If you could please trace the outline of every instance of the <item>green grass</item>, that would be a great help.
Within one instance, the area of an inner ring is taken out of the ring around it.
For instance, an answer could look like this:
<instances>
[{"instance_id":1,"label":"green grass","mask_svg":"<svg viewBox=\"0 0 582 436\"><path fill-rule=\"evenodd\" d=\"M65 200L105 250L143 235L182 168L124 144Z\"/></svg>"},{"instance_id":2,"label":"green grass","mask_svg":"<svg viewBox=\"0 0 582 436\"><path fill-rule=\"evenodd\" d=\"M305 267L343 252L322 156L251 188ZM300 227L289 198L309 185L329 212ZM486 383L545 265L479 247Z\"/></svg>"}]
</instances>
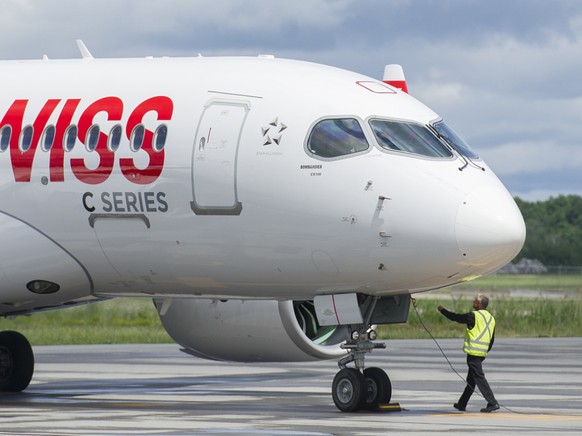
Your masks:
<instances>
[{"instance_id":1,"label":"green grass","mask_svg":"<svg viewBox=\"0 0 582 436\"><path fill-rule=\"evenodd\" d=\"M488 308L495 317L497 325L496 330L496 337L577 337L582 336L582 299L535 299L497 298L493 297ZM428 338L429 336L420 323L419 317L427 328L435 337L440 338L458 337L464 335L464 326L458 323L450 321L436 310L439 304L456 313L464 313L471 310L472 296L460 299L440 298L425 298L417 300L418 316L411 304L409 320L407 324L380 326L378 330L379 336L383 338Z\"/></svg>"},{"instance_id":2,"label":"green grass","mask_svg":"<svg viewBox=\"0 0 582 436\"><path fill-rule=\"evenodd\" d=\"M36 313L29 316L6 319L0 318L0 330L15 330L25 335L33 345L76 344L111 344L134 343L171 343L172 341L163 328L151 299L137 298L133 299L125 298L119 298L103 302L53 311Z\"/></svg>"},{"instance_id":3,"label":"green grass","mask_svg":"<svg viewBox=\"0 0 582 436\"><path fill-rule=\"evenodd\" d=\"M582 292L582 274L570 272L560 274L556 273L552 274L542 274L538 275L534 274L497 274L481 277L473 281L458 285L454 288L465 289L479 289L477 288L492 290L530 290L553 291Z\"/></svg>"},{"instance_id":4,"label":"green grass","mask_svg":"<svg viewBox=\"0 0 582 436\"><path fill-rule=\"evenodd\" d=\"M475 291L485 292L492 298L489 308L497 319L497 336L503 337L582 337L582 294L579 283L582 279L579 275L567 276L553 274L540 276L493 276L480 278L465 285L423 294L417 301L418 312L424 323L434 336L439 338L458 337L463 335L463 326L448 320L435 310L439 304L453 311L463 313L471 310L471 303ZM27 336L33 345L74 344L172 343L171 339L162 327L150 298L119 298L100 303L48 312L43 312L13 319L0 318L0 330L16 330ZM397 338L427 338L428 335L419 322L417 314L411 305L409 323L383 326L378 327L379 337L384 339ZM551 292L560 289L567 289L565 298L506 298L504 292L512 289L537 289Z\"/></svg>"}]
</instances>

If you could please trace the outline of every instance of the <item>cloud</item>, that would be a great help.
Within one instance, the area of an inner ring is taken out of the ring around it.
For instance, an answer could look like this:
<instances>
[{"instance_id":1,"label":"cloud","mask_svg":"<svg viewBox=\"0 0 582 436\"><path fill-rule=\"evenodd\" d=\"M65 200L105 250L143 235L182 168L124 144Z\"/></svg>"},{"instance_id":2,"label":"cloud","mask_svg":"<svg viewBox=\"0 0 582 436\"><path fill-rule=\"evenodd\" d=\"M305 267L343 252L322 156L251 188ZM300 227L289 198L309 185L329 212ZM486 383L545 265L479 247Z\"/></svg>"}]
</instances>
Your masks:
<instances>
[{"instance_id":1,"label":"cloud","mask_svg":"<svg viewBox=\"0 0 582 436\"><path fill-rule=\"evenodd\" d=\"M12 38L1 38L0 43L0 53L17 58L27 57L36 50L50 53L51 57L69 56L74 52L74 39L83 38L103 56L126 55L142 55L146 49L151 55L191 54L197 51L230 51L234 54L262 48L301 47L305 50L333 45L332 30L338 26L349 1L325 1L309 0L298 2L274 2L266 0L193 1L183 0L96 1L90 0L81 0L73 2L66 0L6 0L2 8L3 24L2 35L13 34ZM73 48L65 48L66 43Z\"/></svg>"},{"instance_id":2,"label":"cloud","mask_svg":"<svg viewBox=\"0 0 582 436\"><path fill-rule=\"evenodd\" d=\"M572 146L557 144L552 141L542 141L538 142L531 142L509 143L486 149L481 152L482 157L494 170L499 176L522 174L533 174L545 172L554 173L561 171L577 170L582 167L582 144L576 146Z\"/></svg>"},{"instance_id":3,"label":"cloud","mask_svg":"<svg viewBox=\"0 0 582 436\"><path fill-rule=\"evenodd\" d=\"M480 151L482 157L507 186L512 194L531 201L547 199L551 196L555 197L561 194L582 194L582 144L570 145L559 144L554 141L527 142L508 143Z\"/></svg>"},{"instance_id":4,"label":"cloud","mask_svg":"<svg viewBox=\"0 0 582 436\"><path fill-rule=\"evenodd\" d=\"M555 178L542 167L544 162L557 172L582 172L578 150L582 136L582 3L577 0L493 0L486 2L475 0L306 0L299 2L276 2L269 0L76 0L0 0L2 21L0 28L0 59L40 58L45 53L52 58L80 56L73 40L82 38L95 57L218 55L254 55L263 53L324 63L381 78L385 63L401 63L404 67L411 93L444 117L492 166L511 190L543 192L540 182L569 193L578 190L578 179Z\"/></svg>"},{"instance_id":5,"label":"cloud","mask_svg":"<svg viewBox=\"0 0 582 436\"><path fill-rule=\"evenodd\" d=\"M550 198L556 198L562 195L574 195L582 196L582 189L576 189L570 191L566 194L560 189L535 189L533 190L529 189L523 192L517 191L511 192L514 197L518 197L523 200L533 202L540 201L544 201Z\"/></svg>"}]
</instances>

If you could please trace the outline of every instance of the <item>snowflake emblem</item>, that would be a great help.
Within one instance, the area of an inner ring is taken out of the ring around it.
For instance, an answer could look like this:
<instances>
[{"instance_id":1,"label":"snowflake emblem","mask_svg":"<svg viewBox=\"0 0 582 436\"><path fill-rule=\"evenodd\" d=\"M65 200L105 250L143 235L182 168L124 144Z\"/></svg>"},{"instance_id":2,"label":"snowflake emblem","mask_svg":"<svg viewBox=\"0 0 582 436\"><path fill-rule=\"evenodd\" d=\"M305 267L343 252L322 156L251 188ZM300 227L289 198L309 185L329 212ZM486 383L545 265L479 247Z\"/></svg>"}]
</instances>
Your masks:
<instances>
[{"instance_id":1,"label":"snowflake emblem","mask_svg":"<svg viewBox=\"0 0 582 436\"><path fill-rule=\"evenodd\" d=\"M282 132L287 129L287 126L283 123L279 121L278 117L271 121L268 125L261 128L263 139L263 145L265 146L274 144L279 145L281 142L282 136Z\"/></svg>"}]
</instances>

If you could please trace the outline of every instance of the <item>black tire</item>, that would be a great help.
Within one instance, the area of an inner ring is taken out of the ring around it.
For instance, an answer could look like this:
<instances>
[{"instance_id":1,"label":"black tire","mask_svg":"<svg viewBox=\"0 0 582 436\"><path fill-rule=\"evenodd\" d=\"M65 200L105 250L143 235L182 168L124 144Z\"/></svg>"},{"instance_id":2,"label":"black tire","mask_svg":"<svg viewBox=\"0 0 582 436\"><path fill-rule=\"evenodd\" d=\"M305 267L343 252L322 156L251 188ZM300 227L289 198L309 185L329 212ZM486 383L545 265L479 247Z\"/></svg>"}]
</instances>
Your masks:
<instances>
[{"instance_id":1,"label":"black tire","mask_svg":"<svg viewBox=\"0 0 582 436\"><path fill-rule=\"evenodd\" d=\"M353 412L360 409L365 400L366 390L366 383L363 374L359 371L353 368L344 368L338 372L334 378L332 386L332 394L333 400L337 408L343 412Z\"/></svg>"},{"instance_id":2,"label":"black tire","mask_svg":"<svg viewBox=\"0 0 582 436\"><path fill-rule=\"evenodd\" d=\"M22 334L12 331L0 332L0 392L19 392L25 389L31 381L34 370L34 357L32 348L29 342Z\"/></svg>"},{"instance_id":3,"label":"black tire","mask_svg":"<svg viewBox=\"0 0 582 436\"><path fill-rule=\"evenodd\" d=\"M366 383L366 393L364 402L362 408L366 410L377 410L379 404L388 404L390 401L392 392L392 388L390 380L387 374L382 369L374 367L364 369L364 375Z\"/></svg>"}]
</instances>

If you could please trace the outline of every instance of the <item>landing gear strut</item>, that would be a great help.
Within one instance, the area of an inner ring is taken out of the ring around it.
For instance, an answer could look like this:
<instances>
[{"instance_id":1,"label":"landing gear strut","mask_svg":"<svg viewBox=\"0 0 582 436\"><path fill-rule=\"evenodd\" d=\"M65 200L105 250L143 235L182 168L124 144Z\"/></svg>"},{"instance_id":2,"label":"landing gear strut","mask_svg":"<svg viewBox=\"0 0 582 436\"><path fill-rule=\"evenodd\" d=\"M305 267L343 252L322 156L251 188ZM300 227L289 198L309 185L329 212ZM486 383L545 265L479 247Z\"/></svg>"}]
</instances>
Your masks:
<instances>
[{"instance_id":1,"label":"landing gear strut","mask_svg":"<svg viewBox=\"0 0 582 436\"><path fill-rule=\"evenodd\" d=\"M392 385L385 371L379 368L364 368L365 355L377 348L386 348L386 344L376 342L376 332L372 327L372 317L376 308L380 306L380 313L386 310L379 305L380 297L371 297L364 306L366 315L365 320L363 324L349 326L349 335L346 343L341 345L344 350L348 350L349 354L338 362L340 369L333 380L332 391L333 401L338 409L344 412L354 412L358 410L376 410L380 404L389 404L392 397ZM355 368L347 368L348 363L355 363ZM400 305L395 298L392 308ZM407 317L408 306L406 305L404 312ZM382 321L391 321L387 318Z\"/></svg>"},{"instance_id":2,"label":"landing gear strut","mask_svg":"<svg viewBox=\"0 0 582 436\"><path fill-rule=\"evenodd\" d=\"M25 389L30 383L34 369L34 358L32 349L27 339L20 333L13 331L0 332L0 392L19 392Z\"/></svg>"},{"instance_id":3,"label":"landing gear strut","mask_svg":"<svg viewBox=\"0 0 582 436\"><path fill-rule=\"evenodd\" d=\"M349 350L349 354L338 362L340 370L334 378L332 386L332 398L337 408L343 412L353 412L359 410L376 410L380 404L389 403L391 398L392 391L390 379L382 369L374 367L364 369L365 354L377 348L385 348L386 344L372 342L376 337L376 332L369 328L352 330L350 338L341 348ZM355 362L355 368L348 368L347 363Z\"/></svg>"}]
</instances>

